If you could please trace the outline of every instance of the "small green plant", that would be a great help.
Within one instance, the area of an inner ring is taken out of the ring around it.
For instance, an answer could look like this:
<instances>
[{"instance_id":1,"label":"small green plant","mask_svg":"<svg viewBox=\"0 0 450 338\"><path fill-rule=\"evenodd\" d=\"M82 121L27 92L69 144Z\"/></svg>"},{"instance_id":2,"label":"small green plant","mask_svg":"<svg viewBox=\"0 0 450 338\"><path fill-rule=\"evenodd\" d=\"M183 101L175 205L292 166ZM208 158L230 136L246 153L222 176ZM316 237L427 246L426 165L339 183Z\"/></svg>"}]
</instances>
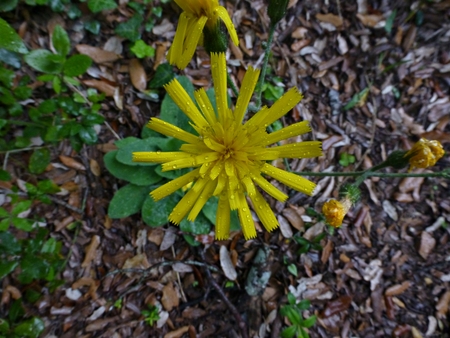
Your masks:
<instances>
[{"instance_id":1,"label":"small green plant","mask_svg":"<svg viewBox=\"0 0 450 338\"><path fill-rule=\"evenodd\" d=\"M355 159L356 160L355 156L351 155L346 152L342 153L341 152L339 163L344 167L346 167L350 165L351 164L355 163Z\"/></svg>"},{"instance_id":2,"label":"small green plant","mask_svg":"<svg viewBox=\"0 0 450 338\"><path fill-rule=\"evenodd\" d=\"M159 320L160 318L159 314L159 310L157 306L148 305L148 309L150 310L142 310L141 313L144 317L144 320L149 326L153 326L155 322Z\"/></svg>"},{"instance_id":3,"label":"small green plant","mask_svg":"<svg viewBox=\"0 0 450 338\"><path fill-rule=\"evenodd\" d=\"M277 101L284 93L285 89L281 78L276 76L274 76L270 78L270 82L268 81L264 83L262 88L263 94L265 99L271 101Z\"/></svg>"},{"instance_id":4,"label":"small green plant","mask_svg":"<svg viewBox=\"0 0 450 338\"><path fill-rule=\"evenodd\" d=\"M280 312L281 315L287 317L289 321L292 325L284 329L281 333L281 338L290 338L295 336L301 338L309 338L309 335L306 329L310 328L316 323L317 317L313 315L307 318L303 318L302 311L307 310L310 306L310 301L305 299L297 303L295 296L290 292L287 297L289 304L281 307Z\"/></svg>"},{"instance_id":5,"label":"small green plant","mask_svg":"<svg viewBox=\"0 0 450 338\"><path fill-rule=\"evenodd\" d=\"M112 199L108 209L108 215L114 219L124 218L140 212L145 223L152 227L158 227L167 224L169 214L184 195L182 190L159 201L155 202L149 194L152 190L183 174L188 172L188 169L183 169L165 172L161 171L161 166L154 163L146 164L132 162L132 153L138 151L178 151L182 142L174 138L162 136L145 127L141 133L142 139L130 137L115 142L118 149L107 153L104 157L105 166L112 175L129 183L118 190ZM192 245L199 245L194 236L209 233L212 225L215 221L217 206L217 199L211 199L204 206L201 213L194 222L183 220L180 225L180 230L185 233L185 239ZM160 118L185 130L192 130L187 117L167 94L162 102ZM192 97L194 92L193 86L186 77L177 78ZM237 214L233 213L231 219L231 229L240 229ZM211 90L208 94L210 98L215 96Z\"/></svg>"},{"instance_id":6,"label":"small green plant","mask_svg":"<svg viewBox=\"0 0 450 338\"><path fill-rule=\"evenodd\" d=\"M44 329L45 327L43 320L37 317L33 317L28 319L20 319L23 315L23 308L22 311L17 313L19 318L14 318L14 320L0 319L0 338L38 338ZM21 304L21 299L14 301L13 305L14 304ZM11 318L11 311L10 316Z\"/></svg>"},{"instance_id":7,"label":"small green plant","mask_svg":"<svg viewBox=\"0 0 450 338\"><path fill-rule=\"evenodd\" d=\"M318 250L318 251L322 250L322 245L321 247L320 242L324 237L325 239L326 233L324 232L315 237L311 240L309 240L303 237L298 234L296 234L293 238L300 246L299 251L298 249L298 254L301 254L309 252L311 250Z\"/></svg>"}]
</instances>

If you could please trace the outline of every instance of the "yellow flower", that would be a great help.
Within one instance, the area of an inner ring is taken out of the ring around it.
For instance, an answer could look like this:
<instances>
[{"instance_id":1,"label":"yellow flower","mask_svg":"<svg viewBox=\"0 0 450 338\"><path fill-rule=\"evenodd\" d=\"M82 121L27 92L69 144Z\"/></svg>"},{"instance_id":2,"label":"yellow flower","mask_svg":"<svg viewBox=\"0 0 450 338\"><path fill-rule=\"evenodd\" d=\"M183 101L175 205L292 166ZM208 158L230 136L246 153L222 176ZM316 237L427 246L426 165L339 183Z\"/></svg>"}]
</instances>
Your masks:
<instances>
[{"instance_id":1,"label":"yellow flower","mask_svg":"<svg viewBox=\"0 0 450 338\"><path fill-rule=\"evenodd\" d=\"M333 199L328 201L323 205L322 210L328 224L336 228L340 227L345 216L349 210L352 204L349 198L345 198L340 201Z\"/></svg>"},{"instance_id":2,"label":"yellow flower","mask_svg":"<svg viewBox=\"0 0 450 338\"><path fill-rule=\"evenodd\" d=\"M425 168L429 167L434 166L439 159L442 158L445 152L440 142L435 140L429 140L422 138L417 142L413 146L413 147L403 156L409 160L410 167L410 171L416 168Z\"/></svg>"},{"instance_id":3,"label":"yellow flower","mask_svg":"<svg viewBox=\"0 0 450 338\"><path fill-rule=\"evenodd\" d=\"M230 210L237 210L245 239L256 238L256 231L246 197L252 202L254 210L266 229L270 231L278 227L278 222L269 205L263 197L258 188L280 201L285 201L289 197L270 183L262 174L269 176L294 189L309 195L313 193L316 184L304 178L277 168L266 162L282 157L291 158L310 158L322 155L321 142L311 141L267 147L279 141L306 133L311 130L308 121L299 122L270 134L266 132L266 128L293 108L303 97L295 87L288 91L270 108L264 107L243 124L244 117L259 76L259 71L249 67L244 77L241 91L233 111L228 107L227 92L227 72L225 54L211 53L211 67L217 106L217 115L203 88L195 92L196 105L176 79L164 86L169 95L187 116L198 135L190 133L157 118L152 118L148 125L150 129L186 142L175 152L133 152L133 161L162 163L162 171L166 171L184 168L196 168L190 172L167 183L151 192L153 198L158 201L190 183L195 182L169 215L170 222L179 224L186 215L189 221L194 221L209 198L217 195L219 199L216 220L216 239L225 239L229 238Z\"/></svg>"},{"instance_id":4,"label":"yellow flower","mask_svg":"<svg viewBox=\"0 0 450 338\"><path fill-rule=\"evenodd\" d=\"M232 21L226 9L222 6L220 6L218 0L174 0L183 10L180 16L176 32L171 48L169 49L167 57L170 64L174 64L180 69L184 69L193 57L195 50L201 40L205 26L211 30L215 29L220 18L224 23L234 44L237 46L239 43L238 37Z\"/></svg>"}]
</instances>

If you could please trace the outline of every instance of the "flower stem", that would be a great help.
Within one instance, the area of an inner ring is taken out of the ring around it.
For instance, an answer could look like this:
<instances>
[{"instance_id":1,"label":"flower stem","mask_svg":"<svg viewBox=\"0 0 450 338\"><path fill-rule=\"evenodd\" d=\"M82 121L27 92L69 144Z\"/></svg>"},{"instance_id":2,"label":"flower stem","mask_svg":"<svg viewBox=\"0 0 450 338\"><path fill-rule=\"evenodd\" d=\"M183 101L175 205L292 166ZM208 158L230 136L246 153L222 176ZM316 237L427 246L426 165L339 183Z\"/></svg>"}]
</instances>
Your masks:
<instances>
[{"instance_id":1,"label":"flower stem","mask_svg":"<svg viewBox=\"0 0 450 338\"><path fill-rule=\"evenodd\" d=\"M364 176L364 179L370 177L398 177L402 178L409 177L437 177L450 178L450 173L449 169L444 171L435 173L379 173L370 171L368 172L364 171L354 172L310 172L293 172L303 176L309 176L328 177L326 176L335 177L353 177Z\"/></svg>"},{"instance_id":2,"label":"flower stem","mask_svg":"<svg viewBox=\"0 0 450 338\"><path fill-rule=\"evenodd\" d=\"M262 68L261 69L261 74L258 83L257 88L256 103L256 107L258 111L261 107L262 97L262 93L263 85L265 81L265 79L267 68L269 57L271 51L271 47L275 30L275 26L274 24L270 24L269 30L269 34L265 51L264 59Z\"/></svg>"},{"instance_id":3,"label":"flower stem","mask_svg":"<svg viewBox=\"0 0 450 338\"><path fill-rule=\"evenodd\" d=\"M232 90L235 96L238 97L239 95L239 91L235 85L231 78L230 73L227 72L227 80L228 84Z\"/></svg>"}]
</instances>

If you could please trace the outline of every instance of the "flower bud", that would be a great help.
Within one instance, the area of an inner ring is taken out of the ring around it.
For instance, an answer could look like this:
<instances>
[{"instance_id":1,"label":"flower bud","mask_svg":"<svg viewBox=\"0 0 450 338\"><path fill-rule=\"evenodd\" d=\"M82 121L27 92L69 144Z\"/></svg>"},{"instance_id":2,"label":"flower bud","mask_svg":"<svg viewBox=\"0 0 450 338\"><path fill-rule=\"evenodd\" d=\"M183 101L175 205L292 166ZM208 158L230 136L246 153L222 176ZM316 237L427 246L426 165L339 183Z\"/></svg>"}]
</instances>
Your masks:
<instances>
[{"instance_id":1,"label":"flower bud","mask_svg":"<svg viewBox=\"0 0 450 338\"><path fill-rule=\"evenodd\" d=\"M215 53L225 53L227 49L228 41L226 33L223 31L221 22L217 20L217 24L211 27L205 26L203 30L203 43L204 47L208 54Z\"/></svg>"},{"instance_id":2,"label":"flower bud","mask_svg":"<svg viewBox=\"0 0 450 338\"><path fill-rule=\"evenodd\" d=\"M343 198L343 199L339 201L332 199L323 204L322 211L328 224L336 228L340 227L345 216L352 205L351 201L347 198Z\"/></svg>"},{"instance_id":3,"label":"flower bud","mask_svg":"<svg viewBox=\"0 0 450 338\"><path fill-rule=\"evenodd\" d=\"M355 204L359 201L361 194L361 193L360 189L356 186L348 183L343 185L340 189L339 193L342 198L346 198L350 200L351 204Z\"/></svg>"},{"instance_id":4,"label":"flower bud","mask_svg":"<svg viewBox=\"0 0 450 338\"><path fill-rule=\"evenodd\" d=\"M269 3L267 11L269 16L271 20L272 25L276 24L285 16L289 0L269 0Z\"/></svg>"},{"instance_id":5,"label":"flower bud","mask_svg":"<svg viewBox=\"0 0 450 338\"><path fill-rule=\"evenodd\" d=\"M405 153L404 158L409 161L410 167L410 171L415 168L427 168L435 165L438 160L445 154L445 152L440 142L435 140L429 140L422 138L417 142L413 146L409 151Z\"/></svg>"}]
</instances>

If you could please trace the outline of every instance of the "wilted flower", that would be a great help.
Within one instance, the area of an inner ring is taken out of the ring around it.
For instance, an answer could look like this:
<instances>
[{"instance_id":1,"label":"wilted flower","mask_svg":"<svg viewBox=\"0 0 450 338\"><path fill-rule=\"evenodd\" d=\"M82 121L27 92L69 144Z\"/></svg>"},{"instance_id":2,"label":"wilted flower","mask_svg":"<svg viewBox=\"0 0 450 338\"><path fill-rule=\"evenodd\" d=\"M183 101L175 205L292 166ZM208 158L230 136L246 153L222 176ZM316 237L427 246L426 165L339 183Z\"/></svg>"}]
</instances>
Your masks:
<instances>
[{"instance_id":1,"label":"wilted flower","mask_svg":"<svg viewBox=\"0 0 450 338\"><path fill-rule=\"evenodd\" d=\"M332 199L323 204L322 211L328 224L336 228L341 227L342 223L345 216L349 210L352 204L351 199L345 197L339 201Z\"/></svg>"},{"instance_id":2,"label":"wilted flower","mask_svg":"<svg viewBox=\"0 0 450 338\"><path fill-rule=\"evenodd\" d=\"M244 77L241 91L233 111L228 107L227 92L227 71L224 53L211 54L211 67L217 106L217 115L203 88L195 92L196 105L176 79L164 87L172 99L189 118L198 135L187 132L173 125L156 118L150 120L148 127L164 135L174 137L185 142L177 152L133 152L133 160L139 162L151 162L162 163L162 170L166 171L184 168L195 168L192 171L167 183L151 192L153 199L160 200L191 182L195 182L168 217L171 222L179 224L186 215L188 220L194 221L208 199L215 195L219 197L216 219L216 239L225 239L229 238L230 210L237 210L245 239L256 237L256 232L247 200L247 196L251 200L255 211L265 228L270 231L278 227L278 223L269 205L259 191L258 187L279 201L284 201L289 197L270 183L262 174L267 175L296 190L311 195L315 188L315 184L304 178L276 167L266 162L282 157L289 158L310 158L322 155L321 142L311 141L267 147L279 141L306 133L311 130L308 121L299 122L272 133L267 133L266 128L293 108L303 97L295 87L291 89L269 108L264 107L243 124L245 114L259 76L259 71L249 67Z\"/></svg>"},{"instance_id":3,"label":"wilted flower","mask_svg":"<svg viewBox=\"0 0 450 338\"><path fill-rule=\"evenodd\" d=\"M174 39L171 48L169 49L167 57L170 64L174 64L180 69L184 69L188 64L192 58L197 47L203 35L205 27L212 32L217 31L217 26L220 24L219 19L224 23L234 44L237 46L239 43L238 37L232 21L226 9L222 6L220 6L218 0L174 0L183 10L179 18L179 21Z\"/></svg>"},{"instance_id":4,"label":"wilted flower","mask_svg":"<svg viewBox=\"0 0 450 338\"><path fill-rule=\"evenodd\" d=\"M443 157L445 152L440 142L435 140L429 140L422 138L417 142L413 146L413 147L403 156L409 160L410 167L410 171L416 168L427 168L435 165L438 160Z\"/></svg>"}]
</instances>

